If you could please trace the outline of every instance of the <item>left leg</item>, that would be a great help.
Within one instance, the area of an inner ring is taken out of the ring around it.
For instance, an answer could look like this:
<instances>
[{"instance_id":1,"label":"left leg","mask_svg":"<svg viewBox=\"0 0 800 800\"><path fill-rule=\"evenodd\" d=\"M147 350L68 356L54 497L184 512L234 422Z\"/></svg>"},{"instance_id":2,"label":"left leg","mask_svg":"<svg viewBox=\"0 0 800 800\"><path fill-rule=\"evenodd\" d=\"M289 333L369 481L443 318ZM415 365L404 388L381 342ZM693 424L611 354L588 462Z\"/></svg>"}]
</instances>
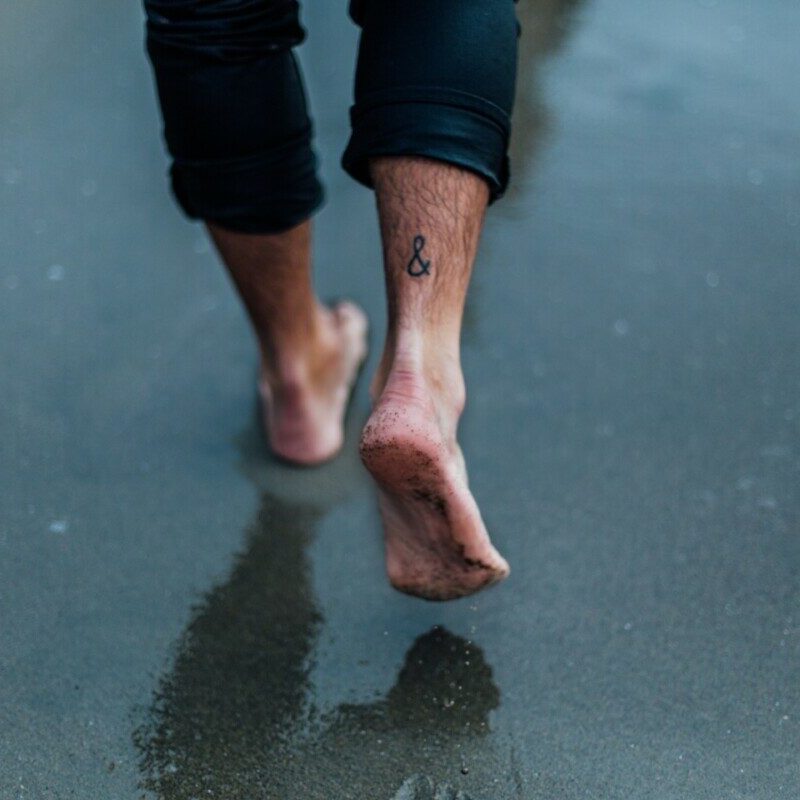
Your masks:
<instances>
[{"instance_id":1,"label":"left leg","mask_svg":"<svg viewBox=\"0 0 800 800\"><path fill-rule=\"evenodd\" d=\"M164 134L172 160L171 173L173 193L186 215L205 222L250 317L261 352L261 391L266 432L275 453L300 464L318 463L332 457L342 445L342 422L348 391L364 354L366 319L353 304L343 303L331 310L318 303L311 282L311 217L322 201L322 188L317 178L311 142L312 131L300 69L291 50L304 39L296 2L273 0L143 0L147 16L147 47L154 69L164 122Z\"/></svg>"},{"instance_id":2,"label":"left leg","mask_svg":"<svg viewBox=\"0 0 800 800\"><path fill-rule=\"evenodd\" d=\"M343 422L348 398L359 367L366 354L366 317L356 305L344 301L329 309L318 301L313 288L311 257L311 222L307 221L286 231L275 234L244 234L207 223L207 227L246 309L258 341L261 357L259 388L262 404L264 427L273 453L297 464L312 465L326 461L339 452L343 443Z\"/></svg>"}]
</instances>

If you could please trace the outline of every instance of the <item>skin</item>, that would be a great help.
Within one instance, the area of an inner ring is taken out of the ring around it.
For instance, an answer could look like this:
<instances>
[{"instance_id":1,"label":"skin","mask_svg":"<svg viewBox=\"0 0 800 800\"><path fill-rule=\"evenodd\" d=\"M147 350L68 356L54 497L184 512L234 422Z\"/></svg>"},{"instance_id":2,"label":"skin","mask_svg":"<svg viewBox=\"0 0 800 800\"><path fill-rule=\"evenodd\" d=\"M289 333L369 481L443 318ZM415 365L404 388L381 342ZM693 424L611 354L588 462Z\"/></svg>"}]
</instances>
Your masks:
<instances>
[{"instance_id":1,"label":"skin","mask_svg":"<svg viewBox=\"0 0 800 800\"><path fill-rule=\"evenodd\" d=\"M320 303L313 290L311 256L311 222L307 221L281 234L255 235L228 231L208 222L207 227L246 309L258 342L261 356L259 387L264 427L273 452L280 457L295 464L311 466L330 460L340 451L343 443L343 423L348 398L359 368L366 355L367 320L362 310L348 301L329 308Z\"/></svg>"},{"instance_id":2,"label":"skin","mask_svg":"<svg viewBox=\"0 0 800 800\"><path fill-rule=\"evenodd\" d=\"M466 397L460 358L460 335L465 300L489 194L485 181L473 173L444 163L417 157L379 157L370 162L381 229L389 322L382 357L371 385L373 408L359 444L362 461L376 482L385 535L387 576L399 591L432 600L443 600L468 595L507 576L508 564L493 547L469 487L464 460L455 435ZM275 236L232 233L209 223L208 228L248 312L260 346L262 361L260 385L266 432L275 453L291 462L310 465L328 460L341 449L347 399L366 350L366 318L361 310L349 302L326 309L314 295L311 273L311 224L307 222Z\"/></svg>"},{"instance_id":3,"label":"skin","mask_svg":"<svg viewBox=\"0 0 800 800\"><path fill-rule=\"evenodd\" d=\"M361 458L377 483L385 535L387 572L392 585L404 592L436 601L470 594L505 577L510 568L491 543L468 484L466 467L455 435L466 397L460 361L460 336L465 299L488 198L488 187L482 178L462 169L422 158L388 157L371 162L381 229L388 310L387 336L381 361L371 386L374 407L360 440Z\"/></svg>"}]
</instances>

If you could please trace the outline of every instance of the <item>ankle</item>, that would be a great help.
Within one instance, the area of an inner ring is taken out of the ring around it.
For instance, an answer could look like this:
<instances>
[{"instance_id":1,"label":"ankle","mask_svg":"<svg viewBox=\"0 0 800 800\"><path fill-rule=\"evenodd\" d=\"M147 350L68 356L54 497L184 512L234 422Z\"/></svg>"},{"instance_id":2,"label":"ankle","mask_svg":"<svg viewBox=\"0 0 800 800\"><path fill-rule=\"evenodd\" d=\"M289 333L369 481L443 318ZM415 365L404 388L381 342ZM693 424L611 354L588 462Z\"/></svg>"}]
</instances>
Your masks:
<instances>
[{"instance_id":1,"label":"ankle","mask_svg":"<svg viewBox=\"0 0 800 800\"><path fill-rule=\"evenodd\" d=\"M271 385L290 391L302 392L314 387L334 368L340 356L339 340L333 328L329 310L319 305L306 325L293 331L285 331L280 335L260 342L262 373Z\"/></svg>"},{"instance_id":2,"label":"ankle","mask_svg":"<svg viewBox=\"0 0 800 800\"><path fill-rule=\"evenodd\" d=\"M393 393L401 394L409 398L432 399L437 408L459 416L463 410L466 398L464 381L458 352L442 346L409 347L407 342L401 342L394 346L387 344L372 386L373 401L377 401L386 388Z\"/></svg>"},{"instance_id":3,"label":"ankle","mask_svg":"<svg viewBox=\"0 0 800 800\"><path fill-rule=\"evenodd\" d=\"M261 380L268 384L273 394L278 398L287 400L300 397L306 393L312 384L308 367L304 357L289 357L284 351L278 356L267 357L262 351L261 366Z\"/></svg>"}]
</instances>

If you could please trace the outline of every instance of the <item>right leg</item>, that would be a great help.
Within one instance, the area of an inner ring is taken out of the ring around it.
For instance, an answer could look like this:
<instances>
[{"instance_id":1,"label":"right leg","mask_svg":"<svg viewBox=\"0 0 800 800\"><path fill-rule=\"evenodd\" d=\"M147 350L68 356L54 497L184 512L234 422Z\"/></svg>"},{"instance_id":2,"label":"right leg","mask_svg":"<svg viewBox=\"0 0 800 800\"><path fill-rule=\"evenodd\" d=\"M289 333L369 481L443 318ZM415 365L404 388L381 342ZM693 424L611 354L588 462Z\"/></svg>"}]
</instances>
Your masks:
<instances>
[{"instance_id":1,"label":"right leg","mask_svg":"<svg viewBox=\"0 0 800 800\"><path fill-rule=\"evenodd\" d=\"M388 304L388 331L382 362L372 386L374 409L361 439L361 457L377 483L385 535L387 572L395 588L428 599L447 599L466 595L505 577L509 566L493 547L470 489L455 430L466 398L458 347L464 302L487 203L503 194L508 177L507 150L516 63L517 24L512 0L352 0L351 13L362 27L352 120L354 129L342 162L353 177L375 189L381 228Z\"/></svg>"},{"instance_id":2,"label":"right leg","mask_svg":"<svg viewBox=\"0 0 800 800\"><path fill-rule=\"evenodd\" d=\"M395 588L429 599L443 600L469 594L508 575L508 565L491 543L478 508L469 489L465 463L456 439L458 421L466 399L460 360L460 332L465 299L489 192L485 181L469 171L432 160L404 157L382 157L372 161L371 171L377 197L382 234L389 320L383 358L372 385L374 408L361 439L361 458L377 482L385 533L388 575Z\"/></svg>"},{"instance_id":3,"label":"right leg","mask_svg":"<svg viewBox=\"0 0 800 800\"><path fill-rule=\"evenodd\" d=\"M274 452L290 460L306 464L322 462L336 453L342 442L342 422L348 390L364 354L366 318L351 304L344 303L331 310L318 303L312 287L310 217L323 200L311 145L312 128L299 69L291 50L305 35L298 22L297 3L274 0L146 0L148 50L154 68L163 115L165 140L173 160L171 171L173 192L187 216L204 221L248 312L261 352L261 391L266 431Z\"/></svg>"}]
</instances>

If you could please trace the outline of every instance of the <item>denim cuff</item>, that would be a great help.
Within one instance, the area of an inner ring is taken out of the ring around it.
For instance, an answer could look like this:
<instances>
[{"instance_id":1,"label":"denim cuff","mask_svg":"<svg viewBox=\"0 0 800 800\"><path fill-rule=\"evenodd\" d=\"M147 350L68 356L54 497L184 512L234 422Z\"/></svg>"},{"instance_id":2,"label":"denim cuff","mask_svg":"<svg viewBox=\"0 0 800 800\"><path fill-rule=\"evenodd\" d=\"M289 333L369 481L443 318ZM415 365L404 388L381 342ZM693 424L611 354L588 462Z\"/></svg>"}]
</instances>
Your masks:
<instances>
[{"instance_id":1,"label":"denim cuff","mask_svg":"<svg viewBox=\"0 0 800 800\"><path fill-rule=\"evenodd\" d=\"M472 171L485 179L490 187L490 203L502 196L508 184L509 170L507 151L510 132L510 118L504 110L483 98L459 91L422 87L369 93L350 109L352 133L342 159L342 166L354 179L368 187L373 188L369 172L368 158L383 155L416 155L443 161Z\"/></svg>"},{"instance_id":2,"label":"denim cuff","mask_svg":"<svg viewBox=\"0 0 800 800\"><path fill-rule=\"evenodd\" d=\"M277 233L287 230L312 216L324 201L324 192L316 172L316 159L310 148L309 132L301 138L271 150L251 156L232 159L199 161L183 159L174 159L170 172L173 194L187 217L214 222L227 229L247 233Z\"/></svg>"}]
</instances>

